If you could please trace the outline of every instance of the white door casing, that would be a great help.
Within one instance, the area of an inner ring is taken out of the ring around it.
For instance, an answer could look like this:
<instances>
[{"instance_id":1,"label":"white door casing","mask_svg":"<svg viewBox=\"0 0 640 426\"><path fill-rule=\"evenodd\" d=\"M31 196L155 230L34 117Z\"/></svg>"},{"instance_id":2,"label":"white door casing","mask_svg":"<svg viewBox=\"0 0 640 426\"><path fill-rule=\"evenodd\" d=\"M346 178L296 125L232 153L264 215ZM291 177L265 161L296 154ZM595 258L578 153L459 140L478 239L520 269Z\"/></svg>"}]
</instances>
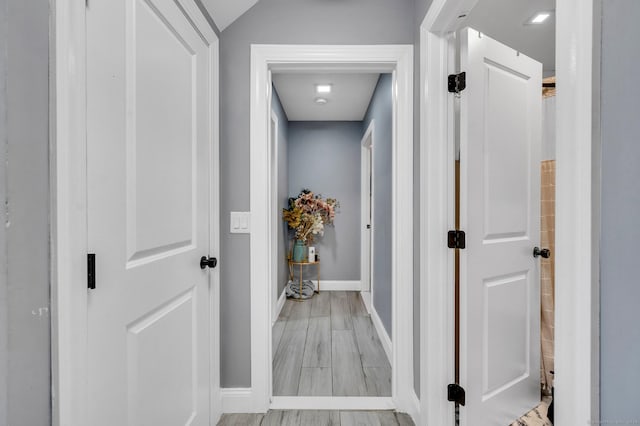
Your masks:
<instances>
[{"instance_id":1,"label":"white door casing","mask_svg":"<svg viewBox=\"0 0 640 426\"><path fill-rule=\"evenodd\" d=\"M217 270L200 269L199 260L217 250L217 199L217 121L214 117L217 106L217 45L215 35L192 1L136 0L111 2L92 2L87 12L87 120L88 250L96 255L97 288L88 293L88 423L95 426L120 424L153 425L208 425L217 409L217 335L217 306L209 283L217 284Z\"/></svg>"},{"instance_id":2,"label":"white door casing","mask_svg":"<svg viewBox=\"0 0 640 426\"><path fill-rule=\"evenodd\" d=\"M466 231L466 249L461 251L460 274L461 301L460 310L461 332L461 384L466 391L466 406L461 409L461 425L485 425L508 424L536 406L540 401L539 261L532 256L533 248L539 244L540 196L540 170L542 65L512 49L472 29L461 30L461 70L466 72L466 89L460 93L461 171L461 229Z\"/></svg>"}]
</instances>

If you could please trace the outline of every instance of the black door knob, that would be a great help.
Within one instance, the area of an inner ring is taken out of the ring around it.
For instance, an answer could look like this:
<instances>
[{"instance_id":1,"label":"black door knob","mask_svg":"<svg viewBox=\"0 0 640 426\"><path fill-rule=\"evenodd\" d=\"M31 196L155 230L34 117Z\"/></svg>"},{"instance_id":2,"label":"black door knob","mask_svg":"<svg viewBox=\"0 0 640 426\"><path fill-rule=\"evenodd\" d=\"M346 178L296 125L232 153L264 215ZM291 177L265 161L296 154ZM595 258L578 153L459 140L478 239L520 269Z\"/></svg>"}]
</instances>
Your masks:
<instances>
[{"instance_id":1,"label":"black door knob","mask_svg":"<svg viewBox=\"0 0 640 426\"><path fill-rule=\"evenodd\" d=\"M540 249L539 247L535 247L533 251L533 254L534 258L541 257L546 259L550 258L551 254L550 250L545 248L546 249Z\"/></svg>"},{"instance_id":2,"label":"black door knob","mask_svg":"<svg viewBox=\"0 0 640 426\"><path fill-rule=\"evenodd\" d=\"M207 267L211 268L215 268L217 265L217 260L215 257L211 257L203 256L200 260L200 265L201 269L205 269Z\"/></svg>"}]
</instances>

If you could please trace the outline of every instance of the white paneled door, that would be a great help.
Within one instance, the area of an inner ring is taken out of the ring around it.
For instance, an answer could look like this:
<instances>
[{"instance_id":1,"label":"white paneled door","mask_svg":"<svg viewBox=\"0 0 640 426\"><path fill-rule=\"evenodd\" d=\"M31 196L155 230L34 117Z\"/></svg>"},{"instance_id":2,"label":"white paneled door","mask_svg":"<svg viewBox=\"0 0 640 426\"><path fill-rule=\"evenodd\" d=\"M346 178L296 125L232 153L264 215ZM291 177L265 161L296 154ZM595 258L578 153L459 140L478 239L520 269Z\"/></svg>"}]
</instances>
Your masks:
<instances>
[{"instance_id":1,"label":"white paneled door","mask_svg":"<svg viewBox=\"0 0 640 426\"><path fill-rule=\"evenodd\" d=\"M191 0L90 0L87 7L87 91L88 247L96 256L96 288L88 291L89 421L90 426L141 425L155 426L208 425L210 421L212 363L211 328L215 324L210 301L210 267L200 268L200 258L210 254L210 218L218 207L212 191L213 107L212 93L214 60L209 35L213 31L197 23L204 21Z\"/></svg>"},{"instance_id":2,"label":"white paneled door","mask_svg":"<svg viewBox=\"0 0 640 426\"><path fill-rule=\"evenodd\" d=\"M484 426L507 425L538 404L540 399L539 262L533 255L534 247L539 244L541 111L542 64L472 29L461 31L461 70L466 72L466 89L460 93L461 151L461 228L466 231L466 249L461 251L460 279L461 297L460 383L466 391L466 406L461 407L461 424L465 426Z\"/></svg>"}]
</instances>

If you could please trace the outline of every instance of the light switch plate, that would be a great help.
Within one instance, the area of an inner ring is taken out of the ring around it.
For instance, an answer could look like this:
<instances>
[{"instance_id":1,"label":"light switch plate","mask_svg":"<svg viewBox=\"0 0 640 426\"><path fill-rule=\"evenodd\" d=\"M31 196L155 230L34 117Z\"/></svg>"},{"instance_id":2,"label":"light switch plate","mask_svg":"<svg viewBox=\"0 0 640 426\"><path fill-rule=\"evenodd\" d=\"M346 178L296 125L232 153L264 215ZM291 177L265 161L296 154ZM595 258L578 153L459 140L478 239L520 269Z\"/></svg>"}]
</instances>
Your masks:
<instances>
[{"instance_id":1,"label":"light switch plate","mask_svg":"<svg viewBox=\"0 0 640 426\"><path fill-rule=\"evenodd\" d=\"M250 216L250 212L230 212L230 233L250 233L251 223Z\"/></svg>"}]
</instances>

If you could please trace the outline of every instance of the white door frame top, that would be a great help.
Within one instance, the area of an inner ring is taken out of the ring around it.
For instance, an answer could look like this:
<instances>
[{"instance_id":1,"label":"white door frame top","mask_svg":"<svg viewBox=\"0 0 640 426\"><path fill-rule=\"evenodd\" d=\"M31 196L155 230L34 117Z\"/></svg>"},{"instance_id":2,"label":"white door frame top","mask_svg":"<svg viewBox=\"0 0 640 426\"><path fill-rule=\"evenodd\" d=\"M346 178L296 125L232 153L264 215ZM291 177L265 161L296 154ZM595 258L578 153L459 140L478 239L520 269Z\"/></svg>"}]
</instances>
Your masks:
<instances>
[{"instance_id":1,"label":"white door frame top","mask_svg":"<svg viewBox=\"0 0 640 426\"><path fill-rule=\"evenodd\" d=\"M563 142L557 145L556 258L556 280L555 425L586 424L599 420L598 403L599 392L598 265L598 167L593 167L594 153L599 143L598 134L599 119L597 115L599 54L598 0L568 0L558 2L556 12L556 76L562 90L558 91L556 128L557 138ZM420 243L422 256L421 269L421 409L423 425L454 425L453 404L447 401L447 385L454 380L454 312L453 252L447 248L446 231L454 227L454 160L453 103L446 87L447 75L460 70L454 70L455 56L453 33L478 0L434 0L421 26L421 74L420 78L421 114L421 222Z\"/></svg>"},{"instance_id":2,"label":"white door frame top","mask_svg":"<svg viewBox=\"0 0 640 426\"><path fill-rule=\"evenodd\" d=\"M250 166L250 199L252 228L250 237L251 313L251 387L245 409L251 412L266 412L270 407L299 409L292 398L272 397L272 357L270 285L265 285L264 278L269 276L269 256L264 256L270 249L270 230L271 216L275 213L267 208L270 194L269 163L267 139L269 127L269 93L271 89L270 71L283 71L302 72L312 70L340 72L393 72L394 118L394 139L392 164L393 218L392 300L393 320L392 330L393 342L393 360L392 399L381 398L380 408L392 408L391 402L400 410L406 412L412 411L413 379L413 319L412 311L413 279L412 267L413 181L412 163L413 145L413 45L338 46L324 45L252 45L250 80L251 87ZM344 404L334 408L348 409L351 400L354 409L363 408L361 398L340 398ZM314 407L332 408L315 397Z\"/></svg>"},{"instance_id":3,"label":"white door frame top","mask_svg":"<svg viewBox=\"0 0 640 426\"><path fill-rule=\"evenodd\" d=\"M89 364L87 345L87 217L86 98L87 94L86 33L86 4L73 0L56 0L54 4L51 48L50 103L52 125L50 139L51 201L51 286L52 328L52 421L54 426L84 426L88 424L87 380ZM210 199L212 204L209 225L210 255L217 256L219 252L219 218L213 205L219 205L218 109L219 55L218 37L196 4L193 0L176 0L209 46L211 53L211 83L210 104L212 110L210 152L211 175L209 183L211 187ZM219 349L219 271L209 274L211 312L210 343L212 348ZM214 423L220 415L219 360L215 356L211 361L210 398L211 416Z\"/></svg>"}]
</instances>

